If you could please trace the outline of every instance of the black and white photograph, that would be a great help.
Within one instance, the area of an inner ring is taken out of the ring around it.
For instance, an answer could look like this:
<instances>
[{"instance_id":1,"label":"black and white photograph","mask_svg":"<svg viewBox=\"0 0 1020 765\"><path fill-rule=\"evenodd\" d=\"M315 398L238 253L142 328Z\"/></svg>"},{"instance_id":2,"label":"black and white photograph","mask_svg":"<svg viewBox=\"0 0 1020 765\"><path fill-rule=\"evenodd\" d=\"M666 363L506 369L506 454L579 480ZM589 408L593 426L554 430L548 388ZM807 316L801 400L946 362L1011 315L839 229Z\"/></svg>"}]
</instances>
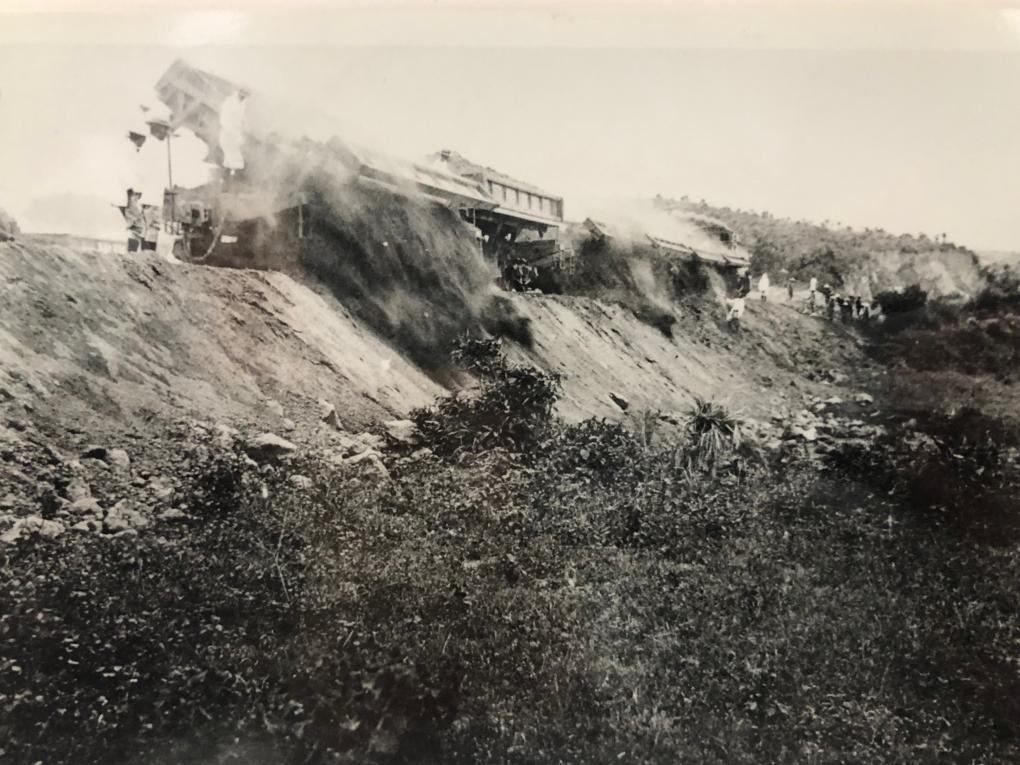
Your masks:
<instances>
[{"instance_id":1,"label":"black and white photograph","mask_svg":"<svg viewBox=\"0 0 1020 765\"><path fill-rule=\"evenodd\" d=\"M533 765L1007 764L1020 762L1020 4L983 2L328 0L0 0L0 763L18 765Z\"/></svg>"}]
</instances>

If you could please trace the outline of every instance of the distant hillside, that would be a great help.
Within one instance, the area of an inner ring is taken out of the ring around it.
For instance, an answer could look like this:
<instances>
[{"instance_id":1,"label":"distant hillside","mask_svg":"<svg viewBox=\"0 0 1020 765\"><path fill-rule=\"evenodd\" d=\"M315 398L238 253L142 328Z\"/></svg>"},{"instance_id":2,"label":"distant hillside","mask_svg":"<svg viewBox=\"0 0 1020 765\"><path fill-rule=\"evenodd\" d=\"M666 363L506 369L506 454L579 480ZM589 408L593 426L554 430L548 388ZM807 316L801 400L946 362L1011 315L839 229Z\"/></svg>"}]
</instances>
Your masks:
<instances>
[{"instance_id":1,"label":"distant hillside","mask_svg":"<svg viewBox=\"0 0 1020 765\"><path fill-rule=\"evenodd\" d=\"M1020 252L1012 251L994 250L996 251L984 250L976 253L982 265L1020 265Z\"/></svg>"},{"instance_id":2,"label":"distant hillside","mask_svg":"<svg viewBox=\"0 0 1020 765\"><path fill-rule=\"evenodd\" d=\"M820 224L786 218L778 218L767 212L757 212L714 206L685 199L676 200L656 197L656 205L667 211L693 212L719 218L734 230L753 255L752 267L755 272L768 271L778 274L784 270L803 282L814 276L837 286L864 292L892 289L918 283L931 293L940 295L973 294L982 286L978 257L973 251L947 240L944 234L932 238L927 235L893 234L879 228L856 229L836 222L824 221Z\"/></svg>"}]
</instances>

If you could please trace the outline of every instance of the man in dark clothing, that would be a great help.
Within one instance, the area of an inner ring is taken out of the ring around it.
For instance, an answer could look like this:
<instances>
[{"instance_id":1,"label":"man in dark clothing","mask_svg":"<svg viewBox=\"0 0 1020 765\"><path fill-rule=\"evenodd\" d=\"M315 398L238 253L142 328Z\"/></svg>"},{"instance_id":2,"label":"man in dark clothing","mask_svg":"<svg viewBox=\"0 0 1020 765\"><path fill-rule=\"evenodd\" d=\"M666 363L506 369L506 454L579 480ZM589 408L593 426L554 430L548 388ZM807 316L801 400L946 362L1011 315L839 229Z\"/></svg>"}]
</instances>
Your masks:
<instances>
[{"instance_id":1,"label":"man in dark clothing","mask_svg":"<svg viewBox=\"0 0 1020 765\"><path fill-rule=\"evenodd\" d=\"M741 277L738 289L738 297L744 297L749 295L753 288L753 281L750 269L745 269L745 274Z\"/></svg>"},{"instance_id":2,"label":"man in dark clothing","mask_svg":"<svg viewBox=\"0 0 1020 765\"><path fill-rule=\"evenodd\" d=\"M840 305L841 319L844 324L849 323L853 314L853 304L850 296L846 296L840 298Z\"/></svg>"}]
</instances>

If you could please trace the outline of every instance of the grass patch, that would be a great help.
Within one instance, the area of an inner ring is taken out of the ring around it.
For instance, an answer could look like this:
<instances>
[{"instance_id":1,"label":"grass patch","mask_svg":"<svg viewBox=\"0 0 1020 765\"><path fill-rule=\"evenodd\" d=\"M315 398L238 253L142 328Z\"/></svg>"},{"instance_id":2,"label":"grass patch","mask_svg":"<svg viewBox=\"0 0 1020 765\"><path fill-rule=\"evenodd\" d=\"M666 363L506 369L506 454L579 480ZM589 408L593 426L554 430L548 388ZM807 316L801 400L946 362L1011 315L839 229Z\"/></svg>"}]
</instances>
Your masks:
<instances>
[{"instance_id":1,"label":"grass patch","mask_svg":"<svg viewBox=\"0 0 1020 765\"><path fill-rule=\"evenodd\" d=\"M914 494L915 429L897 430L872 453L839 454L824 468L801 459L777 462L741 451L731 415L703 401L679 440L645 438L617 424L593 421L565 427L550 418L542 405L510 407L513 417L548 418L540 434L465 441L450 434L489 426L493 406L433 410L435 454L390 455L391 482L311 459L285 467L254 468L238 454L201 443L210 458L186 463L195 522L124 542L65 535L54 541L27 540L5 549L0 574L0 700L3 755L13 762L375 762L923 762L1016 760L1020 721L1014 655L1020 633L1017 559L932 518L964 513L974 492L1017 488L1010 460L977 444L988 431L975 418L944 430L967 433L971 449L927 422L918 425L961 465L945 475L954 490L934 504ZM535 381L515 374L491 343L464 344L459 359L510 399ZM313 478L312 488L297 491L287 480L293 470Z\"/></svg>"}]
</instances>

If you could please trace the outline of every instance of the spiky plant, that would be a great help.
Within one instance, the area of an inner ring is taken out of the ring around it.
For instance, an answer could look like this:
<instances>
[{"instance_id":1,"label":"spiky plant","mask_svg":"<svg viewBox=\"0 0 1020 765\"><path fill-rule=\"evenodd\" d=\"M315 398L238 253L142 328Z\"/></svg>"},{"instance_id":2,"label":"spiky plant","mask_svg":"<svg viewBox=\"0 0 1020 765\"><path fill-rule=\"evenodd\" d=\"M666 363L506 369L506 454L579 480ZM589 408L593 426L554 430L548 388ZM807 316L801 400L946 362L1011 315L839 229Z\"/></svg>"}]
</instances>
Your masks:
<instances>
[{"instance_id":1,"label":"spiky plant","mask_svg":"<svg viewBox=\"0 0 1020 765\"><path fill-rule=\"evenodd\" d=\"M683 455L682 464L689 469L707 469L714 475L720 460L737 448L741 442L739 423L722 405L711 400L696 395L685 430L685 438L680 451Z\"/></svg>"}]
</instances>

